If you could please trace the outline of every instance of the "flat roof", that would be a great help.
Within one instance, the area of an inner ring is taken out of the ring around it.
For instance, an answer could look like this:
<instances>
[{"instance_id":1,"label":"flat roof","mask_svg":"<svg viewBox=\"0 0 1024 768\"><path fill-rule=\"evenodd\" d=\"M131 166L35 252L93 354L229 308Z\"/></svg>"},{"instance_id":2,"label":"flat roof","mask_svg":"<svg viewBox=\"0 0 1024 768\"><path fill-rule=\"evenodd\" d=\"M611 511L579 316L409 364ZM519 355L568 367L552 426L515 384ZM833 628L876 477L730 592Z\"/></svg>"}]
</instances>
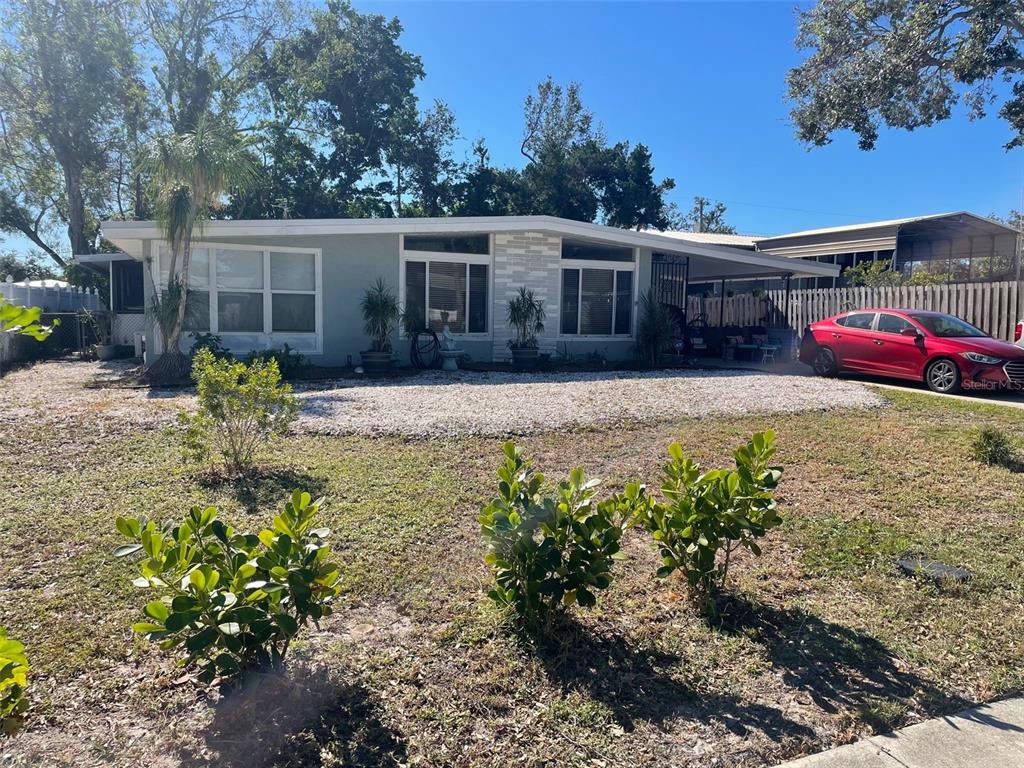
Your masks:
<instances>
[{"instance_id":1,"label":"flat roof","mask_svg":"<svg viewBox=\"0 0 1024 768\"><path fill-rule=\"evenodd\" d=\"M804 258L842 253L896 249L898 238L942 234L949 237L979 235L1013 235L1018 232L1013 227L998 221L965 211L951 212L808 230L774 236L757 240L756 247L758 251L790 258Z\"/></svg>"},{"instance_id":2,"label":"flat roof","mask_svg":"<svg viewBox=\"0 0 1024 768\"><path fill-rule=\"evenodd\" d=\"M803 262L797 268L791 260L769 254L720 245L685 240L668 233L630 230L549 216L489 216L471 217L329 219L216 220L203 222L195 238L264 237L293 237L303 235L364 234L512 233L517 232L543 232L565 237L612 243L698 257L703 261L721 263L724 272L730 276L737 271L761 275L783 275L787 274L830 277L840 273L834 265ZM104 238L141 259L138 245L142 240L163 238L159 227L155 221L104 221L101 226Z\"/></svg>"},{"instance_id":3,"label":"flat roof","mask_svg":"<svg viewBox=\"0 0 1024 768\"><path fill-rule=\"evenodd\" d=\"M659 232L652 230L646 230L654 233L690 242L722 245L734 247L753 248L758 240L763 239L762 236L740 234L680 231L669 231Z\"/></svg>"},{"instance_id":4,"label":"flat roof","mask_svg":"<svg viewBox=\"0 0 1024 768\"><path fill-rule=\"evenodd\" d=\"M1013 233L1018 231L1006 223L965 211L953 211L955 212L940 213L847 225L806 230L760 238L755 238L760 242L783 238L791 238L887 227L898 227L906 224L953 218L967 218L988 224L993 227Z\"/></svg>"}]
</instances>

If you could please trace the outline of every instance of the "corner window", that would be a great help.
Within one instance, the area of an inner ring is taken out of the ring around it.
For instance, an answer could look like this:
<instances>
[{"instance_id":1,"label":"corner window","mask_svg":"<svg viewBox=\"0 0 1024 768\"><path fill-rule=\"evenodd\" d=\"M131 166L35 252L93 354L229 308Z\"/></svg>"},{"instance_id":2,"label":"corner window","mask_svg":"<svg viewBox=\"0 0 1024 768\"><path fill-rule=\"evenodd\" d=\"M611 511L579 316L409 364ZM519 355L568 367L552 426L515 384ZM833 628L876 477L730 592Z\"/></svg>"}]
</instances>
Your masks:
<instances>
[{"instance_id":1,"label":"corner window","mask_svg":"<svg viewBox=\"0 0 1024 768\"><path fill-rule=\"evenodd\" d=\"M633 271L595 268L568 268L562 270L562 286L560 311L561 335L597 336L630 335L632 327L632 309Z\"/></svg>"},{"instance_id":2,"label":"corner window","mask_svg":"<svg viewBox=\"0 0 1024 768\"><path fill-rule=\"evenodd\" d=\"M440 333L447 324L453 333L487 333L488 281L488 265L455 261L405 261L404 307L406 315L417 325Z\"/></svg>"}]
</instances>

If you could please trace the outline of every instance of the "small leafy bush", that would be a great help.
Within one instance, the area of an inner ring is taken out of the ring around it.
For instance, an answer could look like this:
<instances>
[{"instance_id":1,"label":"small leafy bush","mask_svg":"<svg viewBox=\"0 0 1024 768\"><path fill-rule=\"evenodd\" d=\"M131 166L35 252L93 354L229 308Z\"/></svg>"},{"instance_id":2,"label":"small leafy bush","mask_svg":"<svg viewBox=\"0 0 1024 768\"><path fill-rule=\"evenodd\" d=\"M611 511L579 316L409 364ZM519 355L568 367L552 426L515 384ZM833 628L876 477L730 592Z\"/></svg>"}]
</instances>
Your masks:
<instances>
[{"instance_id":1,"label":"small leafy bush","mask_svg":"<svg viewBox=\"0 0 1024 768\"><path fill-rule=\"evenodd\" d=\"M598 504L594 499L599 480L586 478L582 468L574 469L567 480L559 484L555 495L542 495L544 476L534 470L519 448L509 441L504 446L504 463L498 468L499 494L482 509L480 517L481 531L489 546L485 561L490 567L494 582L488 594L491 599L514 616L520 627L529 631L548 630L555 614L575 603L587 608L596 604L596 594L610 585L613 560L618 560L622 530L617 497Z\"/></svg>"},{"instance_id":2,"label":"small leafy bush","mask_svg":"<svg viewBox=\"0 0 1024 768\"><path fill-rule=\"evenodd\" d=\"M28 702L24 695L29 665L22 643L7 638L6 632L0 627L0 731L5 732L12 730L21 714L28 708Z\"/></svg>"},{"instance_id":3,"label":"small leafy bush","mask_svg":"<svg viewBox=\"0 0 1024 768\"><path fill-rule=\"evenodd\" d=\"M662 565L657 572L658 577L665 577L678 570L684 574L698 604L709 613L714 613L714 598L726 581L732 553L741 546L757 555L761 554L757 540L781 522L773 495L782 473L781 468L768 466L775 451L775 433L770 430L753 435L751 441L734 450L735 468L702 472L700 466L685 456L679 443L669 446L670 461L665 467L665 478L661 491L664 501L657 501L642 492L633 496L634 521L651 533L662 557Z\"/></svg>"},{"instance_id":4,"label":"small leafy bush","mask_svg":"<svg viewBox=\"0 0 1024 768\"><path fill-rule=\"evenodd\" d=\"M1000 430L990 427L984 427L978 433L973 443L973 453L976 460L990 466L1012 467L1017 463L1014 449L1008 437Z\"/></svg>"},{"instance_id":5,"label":"small leafy bush","mask_svg":"<svg viewBox=\"0 0 1024 768\"><path fill-rule=\"evenodd\" d=\"M197 382L198 410L193 416L182 412L178 422L184 429L185 450L199 461L214 453L221 455L230 471L241 472L252 466L257 449L285 430L297 414L299 404L288 384L282 384L280 372L275 361L254 360L251 364L216 358L209 349L201 349L193 360L192 377Z\"/></svg>"},{"instance_id":6,"label":"small leafy bush","mask_svg":"<svg viewBox=\"0 0 1024 768\"><path fill-rule=\"evenodd\" d=\"M306 366L305 357L291 348L286 342L281 349L273 349L260 352L253 351L250 356L250 363L259 360L267 363L271 360L275 361L282 376L287 378Z\"/></svg>"},{"instance_id":7,"label":"small leafy bush","mask_svg":"<svg viewBox=\"0 0 1024 768\"><path fill-rule=\"evenodd\" d=\"M312 503L309 493L295 492L282 513L275 517L271 528L252 534L237 532L218 519L216 508L192 509L182 523L158 525L144 518L117 517L116 528L133 542L118 548L114 554L123 557L142 551L146 557L140 563L141 576L132 581L136 586L154 591L157 596L144 607L145 621L133 625L134 630L165 649L184 648L183 666L199 666L199 680L209 683L216 677L231 678L248 669L280 665L300 628L332 613L332 601L338 594L339 567L329 560L328 529L314 527L322 499Z\"/></svg>"},{"instance_id":8,"label":"small leafy bush","mask_svg":"<svg viewBox=\"0 0 1024 768\"><path fill-rule=\"evenodd\" d=\"M223 340L220 335L211 333L200 333L194 332L189 335L193 338L193 343L190 349L190 356L193 360L200 350L205 349L209 350L215 358L229 360L233 359L233 355L227 347L223 344Z\"/></svg>"}]
</instances>

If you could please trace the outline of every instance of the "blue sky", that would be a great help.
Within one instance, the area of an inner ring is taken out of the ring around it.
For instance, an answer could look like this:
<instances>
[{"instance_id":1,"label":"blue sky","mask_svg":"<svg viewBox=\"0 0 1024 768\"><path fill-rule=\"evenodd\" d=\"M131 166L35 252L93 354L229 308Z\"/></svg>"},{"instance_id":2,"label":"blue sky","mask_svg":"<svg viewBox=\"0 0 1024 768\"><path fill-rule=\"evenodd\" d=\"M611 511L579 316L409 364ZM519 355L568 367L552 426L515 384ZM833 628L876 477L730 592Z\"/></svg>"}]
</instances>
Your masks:
<instances>
[{"instance_id":1,"label":"blue sky","mask_svg":"<svg viewBox=\"0 0 1024 768\"><path fill-rule=\"evenodd\" d=\"M403 45L422 57L427 76L417 90L424 102L440 97L453 108L466 141L485 136L495 162L519 164L523 98L546 76L581 82L584 100L605 126L609 140L643 142L653 150L656 173L676 179L673 199L684 206L696 193L727 203L729 221L745 233L768 234L877 219L965 209L986 215L1019 207L1024 177L1024 150L1003 151L1009 128L995 117L971 123L961 111L957 119L918 132L884 131L874 152L861 152L850 135L838 136L831 146L808 151L794 139L785 98L785 73L802 58L792 43L797 29L793 2L357 2L357 8L398 17L404 26Z\"/></svg>"}]
</instances>

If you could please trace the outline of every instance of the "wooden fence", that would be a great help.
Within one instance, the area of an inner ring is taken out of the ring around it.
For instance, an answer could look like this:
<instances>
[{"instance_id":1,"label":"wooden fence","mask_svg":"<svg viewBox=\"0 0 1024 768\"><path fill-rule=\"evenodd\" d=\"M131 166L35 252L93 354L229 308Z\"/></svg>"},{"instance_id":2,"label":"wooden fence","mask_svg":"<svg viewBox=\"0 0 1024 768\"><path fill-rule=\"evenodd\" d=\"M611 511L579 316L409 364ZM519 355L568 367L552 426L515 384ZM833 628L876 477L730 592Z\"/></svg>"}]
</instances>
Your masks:
<instances>
[{"instance_id":1,"label":"wooden fence","mask_svg":"<svg viewBox=\"0 0 1024 768\"><path fill-rule=\"evenodd\" d=\"M934 310L959 316L996 338L1012 341L1018 317L1018 282L986 282L982 283L958 283L918 286L896 286L876 288L857 287L797 290L790 291L788 308L785 290L773 290L761 295L741 294L726 298L724 308L721 298L690 297L687 312L691 319L702 313L710 326L723 325L789 327L800 333L807 324L844 311L872 307Z\"/></svg>"}]
</instances>

